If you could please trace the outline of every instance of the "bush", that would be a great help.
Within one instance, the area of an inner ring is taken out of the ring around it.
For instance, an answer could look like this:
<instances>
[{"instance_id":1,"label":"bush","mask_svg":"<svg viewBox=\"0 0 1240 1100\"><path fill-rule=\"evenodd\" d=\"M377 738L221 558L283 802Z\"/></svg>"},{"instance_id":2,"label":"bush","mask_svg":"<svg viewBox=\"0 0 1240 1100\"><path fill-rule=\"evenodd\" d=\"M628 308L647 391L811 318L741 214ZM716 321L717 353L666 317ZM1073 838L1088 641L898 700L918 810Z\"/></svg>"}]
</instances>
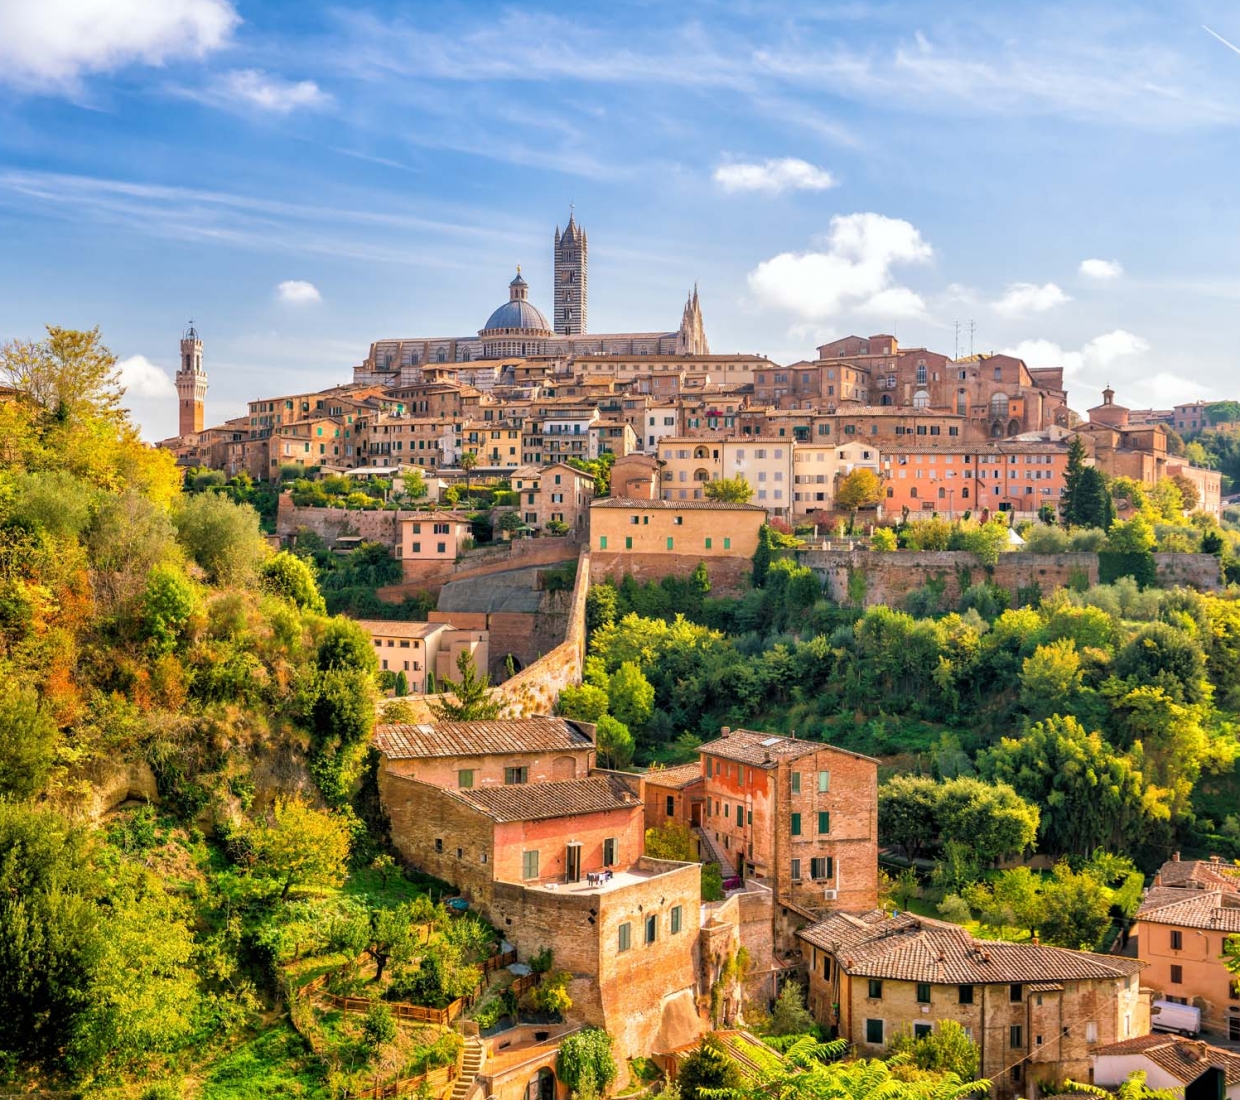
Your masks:
<instances>
[{"instance_id":1,"label":"bush","mask_svg":"<svg viewBox=\"0 0 1240 1100\"><path fill-rule=\"evenodd\" d=\"M397 1033L397 1024L390 1005L377 1000L370 1006L365 1015L362 1026L364 1040L369 1047L376 1049L395 1040Z\"/></svg>"}]
</instances>

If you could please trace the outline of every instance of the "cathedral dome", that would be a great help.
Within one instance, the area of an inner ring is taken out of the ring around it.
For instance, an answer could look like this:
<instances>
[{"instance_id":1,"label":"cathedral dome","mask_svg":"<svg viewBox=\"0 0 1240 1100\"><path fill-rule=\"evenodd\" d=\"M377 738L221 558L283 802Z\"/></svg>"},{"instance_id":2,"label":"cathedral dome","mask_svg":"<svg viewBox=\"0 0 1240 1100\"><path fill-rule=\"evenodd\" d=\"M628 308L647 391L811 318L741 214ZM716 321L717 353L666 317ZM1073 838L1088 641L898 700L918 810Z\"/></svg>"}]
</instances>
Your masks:
<instances>
[{"instance_id":1,"label":"cathedral dome","mask_svg":"<svg viewBox=\"0 0 1240 1100\"><path fill-rule=\"evenodd\" d=\"M522 276L518 267L516 276L509 285L510 299L493 312L480 332L484 335L490 332L511 331L549 336L552 330L544 314L528 300L528 285Z\"/></svg>"},{"instance_id":2,"label":"cathedral dome","mask_svg":"<svg viewBox=\"0 0 1240 1100\"><path fill-rule=\"evenodd\" d=\"M491 314L483 328L483 332L502 329L515 329L537 331L541 333L549 333L551 328L544 314L528 300L514 299L503 304Z\"/></svg>"}]
</instances>

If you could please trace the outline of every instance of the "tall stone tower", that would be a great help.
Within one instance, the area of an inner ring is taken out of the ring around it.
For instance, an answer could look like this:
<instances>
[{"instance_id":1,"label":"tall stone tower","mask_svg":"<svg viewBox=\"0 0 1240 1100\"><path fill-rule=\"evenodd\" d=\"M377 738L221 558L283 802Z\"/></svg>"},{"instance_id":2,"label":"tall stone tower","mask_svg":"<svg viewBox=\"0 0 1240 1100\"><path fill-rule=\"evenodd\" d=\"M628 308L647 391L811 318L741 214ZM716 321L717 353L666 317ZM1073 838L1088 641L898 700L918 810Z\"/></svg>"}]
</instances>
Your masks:
<instances>
[{"instance_id":1,"label":"tall stone tower","mask_svg":"<svg viewBox=\"0 0 1240 1100\"><path fill-rule=\"evenodd\" d=\"M202 365L203 344L191 321L180 342L180 362L176 377L176 385L179 401L179 433L181 437L201 432L204 427L204 408L208 379Z\"/></svg>"},{"instance_id":2,"label":"tall stone tower","mask_svg":"<svg viewBox=\"0 0 1240 1100\"><path fill-rule=\"evenodd\" d=\"M561 335L581 335L587 331L587 299L588 245L586 232L578 226L572 212L563 234L557 225L554 242L554 331Z\"/></svg>"}]
</instances>

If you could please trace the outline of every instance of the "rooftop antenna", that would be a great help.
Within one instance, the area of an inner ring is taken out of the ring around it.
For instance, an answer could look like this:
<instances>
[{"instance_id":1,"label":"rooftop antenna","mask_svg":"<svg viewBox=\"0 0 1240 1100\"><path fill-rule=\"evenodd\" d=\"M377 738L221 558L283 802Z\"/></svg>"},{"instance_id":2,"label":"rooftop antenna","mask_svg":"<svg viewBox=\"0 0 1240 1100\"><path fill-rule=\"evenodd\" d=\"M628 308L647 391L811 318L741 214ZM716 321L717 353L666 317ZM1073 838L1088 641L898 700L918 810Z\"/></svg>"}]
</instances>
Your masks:
<instances>
[{"instance_id":1,"label":"rooftop antenna","mask_svg":"<svg viewBox=\"0 0 1240 1100\"><path fill-rule=\"evenodd\" d=\"M971 358L974 354L974 344L976 329L976 320L970 319L968 323L969 325L969 354Z\"/></svg>"},{"instance_id":2,"label":"rooftop antenna","mask_svg":"<svg viewBox=\"0 0 1240 1100\"><path fill-rule=\"evenodd\" d=\"M960 337L960 321L956 320L954 323L955 337L955 344L954 359L959 359Z\"/></svg>"}]
</instances>

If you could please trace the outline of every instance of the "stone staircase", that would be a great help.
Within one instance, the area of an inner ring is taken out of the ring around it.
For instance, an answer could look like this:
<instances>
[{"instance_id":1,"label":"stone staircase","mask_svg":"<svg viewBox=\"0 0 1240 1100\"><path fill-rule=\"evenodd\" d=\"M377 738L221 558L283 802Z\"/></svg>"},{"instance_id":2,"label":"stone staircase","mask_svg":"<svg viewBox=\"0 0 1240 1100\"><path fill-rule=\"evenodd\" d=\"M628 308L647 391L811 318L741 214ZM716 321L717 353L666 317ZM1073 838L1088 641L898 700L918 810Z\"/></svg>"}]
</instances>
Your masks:
<instances>
[{"instance_id":1,"label":"stone staircase","mask_svg":"<svg viewBox=\"0 0 1240 1100\"><path fill-rule=\"evenodd\" d=\"M732 853L725 851L709 830L705 827L698 827L696 831L700 841L700 855L702 862L715 862L719 865L725 877L734 872L735 864Z\"/></svg>"},{"instance_id":2,"label":"stone staircase","mask_svg":"<svg viewBox=\"0 0 1240 1100\"><path fill-rule=\"evenodd\" d=\"M462 1054L461 1067L450 1096L450 1100L465 1100L473 1090L475 1082L482 1069L485 1059L486 1047L481 1039L471 1036L465 1040Z\"/></svg>"}]
</instances>

